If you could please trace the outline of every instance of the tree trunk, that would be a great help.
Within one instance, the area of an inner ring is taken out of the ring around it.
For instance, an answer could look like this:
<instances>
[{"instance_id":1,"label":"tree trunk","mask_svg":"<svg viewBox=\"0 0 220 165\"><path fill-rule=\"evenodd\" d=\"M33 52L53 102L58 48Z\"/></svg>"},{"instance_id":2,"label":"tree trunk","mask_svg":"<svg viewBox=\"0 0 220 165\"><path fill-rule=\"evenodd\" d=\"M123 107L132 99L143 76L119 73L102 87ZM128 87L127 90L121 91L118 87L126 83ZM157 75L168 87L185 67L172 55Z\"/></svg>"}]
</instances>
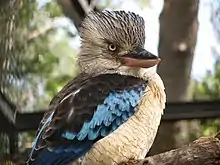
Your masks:
<instances>
[{"instance_id":1,"label":"tree trunk","mask_svg":"<svg viewBox=\"0 0 220 165\"><path fill-rule=\"evenodd\" d=\"M164 82L166 90L167 98L167 102L181 101L186 100L187 96L187 90L189 83L194 51L196 43L198 26L198 18L197 20L199 1L197 0L164 0L164 6L159 18L160 24L159 44L158 51L162 61L158 68L158 72L161 76ZM150 155L163 152L177 147L188 142L189 136L188 123L184 122L178 122L172 123L166 122L162 122L157 136L154 144L151 150Z\"/></svg>"}]
</instances>

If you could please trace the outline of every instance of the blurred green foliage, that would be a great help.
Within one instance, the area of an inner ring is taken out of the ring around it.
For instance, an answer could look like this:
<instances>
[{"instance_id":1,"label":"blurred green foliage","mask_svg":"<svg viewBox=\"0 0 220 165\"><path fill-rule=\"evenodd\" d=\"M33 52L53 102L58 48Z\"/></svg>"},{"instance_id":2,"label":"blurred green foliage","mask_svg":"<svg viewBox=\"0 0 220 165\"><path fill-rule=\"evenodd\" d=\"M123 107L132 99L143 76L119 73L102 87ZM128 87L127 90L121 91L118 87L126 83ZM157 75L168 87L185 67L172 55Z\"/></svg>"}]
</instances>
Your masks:
<instances>
[{"instance_id":1,"label":"blurred green foliage","mask_svg":"<svg viewBox=\"0 0 220 165\"><path fill-rule=\"evenodd\" d=\"M62 87L66 83L77 74L76 66L76 52L74 48L69 44L73 36L70 36L68 27L62 26L63 16L60 8L54 0L50 2L45 4L39 8L37 3L34 1L23 0L22 3L28 3L28 6L22 6L20 11L22 14L21 20L23 20L18 33L23 35L19 37L23 41L17 40L23 43L23 49L22 54L20 60L20 72L22 72L22 78L20 84L22 89L22 93L20 105L22 111L30 111L42 109L45 109L51 99Z\"/></svg>"},{"instance_id":2,"label":"blurred green foliage","mask_svg":"<svg viewBox=\"0 0 220 165\"><path fill-rule=\"evenodd\" d=\"M220 60L218 59L217 59L214 66L214 72L207 72L206 76L201 80L203 81L195 81L193 87L194 85L193 94L193 100L215 100L220 99ZM220 119L206 119L201 121L201 133L197 135L202 136L211 136L215 135L219 130L220 132Z\"/></svg>"},{"instance_id":3,"label":"blurred green foliage","mask_svg":"<svg viewBox=\"0 0 220 165\"><path fill-rule=\"evenodd\" d=\"M220 98L220 60L216 60L214 67L214 71L212 74L209 70L206 75L202 80L201 82L199 81L195 81L194 89L194 93L193 96L194 100L215 100Z\"/></svg>"},{"instance_id":4,"label":"blurred green foliage","mask_svg":"<svg viewBox=\"0 0 220 165\"><path fill-rule=\"evenodd\" d=\"M220 53L218 48L213 46L212 50L214 58L215 56L216 61L214 65L214 72L212 72L208 71L206 75L201 82L197 81L194 81L193 88L193 99L196 100L219 100L220 98ZM220 45L220 11L220 1L218 0L214 0L210 2L211 4L211 15L210 22L211 20L213 26L213 30L215 33L216 38L219 43L218 46ZM201 121L202 128L201 130L201 134L205 136L215 135L219 130L220 132L220 119L209 119Z\"/></svg>"},{"instance_id":5,"label":"blurred green foliage","mask_svg":"<svg viewBox=\"0 0 220 165\"><path fill-rule=\"evenodd\" d=\"M3 3L2 2L0 8L1 16L5 22L1 22L0 29L1 36L5 36L13 41L13 49L8 50L8 52L0 51L0 61L2 57L9 59L9 64L15 61L16 66L10 71L2 67L0 70L4 69L8 71L4 74L13 75L13 82L10 78L3 83L8 85L3 87L7 89L8 93L13 93L13 91L19 91L16 99L12 99L17 106L19 110L23 112L25 111L44 110L46 109L51 99L66 83L77 75L76 58L76 49L71 45L71 41L76 37L70 29L70 23L68 24L63 15L60 8L54 0L41 6L40 7L36 0L18 0L16 1L10 0ZM27 143L33 142L34 133L21 133L19 136L19 151L25 151ZM0 161L3 155L9 152L7 135L0 134ZM13 29L4 25L11 21L12 16L14 20L12 23ZM6 45L2 45L3 49ZM11 95L7 95L11 99ZM8 34L4 35L6 31Z\"/></svg>"}]
</instances>

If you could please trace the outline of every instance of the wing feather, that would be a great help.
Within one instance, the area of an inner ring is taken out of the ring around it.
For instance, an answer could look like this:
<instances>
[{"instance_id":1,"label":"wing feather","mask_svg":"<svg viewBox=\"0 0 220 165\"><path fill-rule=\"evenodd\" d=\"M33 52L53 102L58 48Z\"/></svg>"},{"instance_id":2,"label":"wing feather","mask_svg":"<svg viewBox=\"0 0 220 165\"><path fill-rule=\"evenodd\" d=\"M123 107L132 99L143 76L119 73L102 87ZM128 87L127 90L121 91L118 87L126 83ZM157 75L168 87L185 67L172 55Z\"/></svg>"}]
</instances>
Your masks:
<instances>
[{"instance_id":1,"label":"wing feather","mask_svg":"<svg viewBox=\"0 0 220 165\"><path fill-rule=\"evenodd\" d=\"M132 115L133 115L145 88L146 82L140 79L129 76L124 76L116 74L108 74L104 75L94 76L81 75L66 85L51 102L48 112L46 112L39 126L34 144L30 155L30 159L33 160L37 157L38 153L46 147L55 153L66 152L83 153L83 149L89 149L89 147L81 146L84 144L91 144L104 137L116 129Z\"/></svg>"}]
</instances>

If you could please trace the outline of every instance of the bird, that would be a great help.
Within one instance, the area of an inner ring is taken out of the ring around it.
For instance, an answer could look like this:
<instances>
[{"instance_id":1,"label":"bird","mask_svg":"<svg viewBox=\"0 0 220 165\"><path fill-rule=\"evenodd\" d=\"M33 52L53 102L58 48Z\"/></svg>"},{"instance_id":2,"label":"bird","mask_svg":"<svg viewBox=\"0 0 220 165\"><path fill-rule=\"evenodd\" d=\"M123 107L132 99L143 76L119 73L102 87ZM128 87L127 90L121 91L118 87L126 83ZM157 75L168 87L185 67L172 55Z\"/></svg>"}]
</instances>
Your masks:
<instances>
[{"instance_id":1,"label":"bird","mask_svg":"<svg viewBox=\"0 0 220 165\"><path fill-rule=\"evenodd\" d=\"M91 10L80 25L79 34L81 41L80 51L77 57L77 65L79 69L79 74L65 85L52 99L39 125L33 145L26 164L31 165L63 165L70 164L79 160L82 165L114 165L129 159L139 159L144 158L151 147L157 132L165 106L166 99L165 88L162 80L156 70L157 65L161 62L160 58L144 48L145 42L145 20L139 15L129 11L120 10L116 11L105 10L100 12Z\"/></svg>"}]
</instances>

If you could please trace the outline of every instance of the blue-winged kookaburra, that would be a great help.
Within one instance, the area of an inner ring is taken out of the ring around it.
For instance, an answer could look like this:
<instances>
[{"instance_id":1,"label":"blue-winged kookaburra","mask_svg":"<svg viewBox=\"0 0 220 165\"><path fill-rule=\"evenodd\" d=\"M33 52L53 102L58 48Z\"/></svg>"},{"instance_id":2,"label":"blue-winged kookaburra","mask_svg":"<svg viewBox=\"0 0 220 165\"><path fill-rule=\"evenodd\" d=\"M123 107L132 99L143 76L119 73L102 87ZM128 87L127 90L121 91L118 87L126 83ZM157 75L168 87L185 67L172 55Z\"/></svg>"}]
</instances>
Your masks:
<instances>
[{"instance_id":1,"label":"blue-winged kookaburra","mask_svg":"<svg viewBox=\"0 0 220 165\"><path fill-rule=\"evenodd\" d=\"M27 163L37 165L64 165L69 164L81 157L82 165L106 165L117 164L132 158L140 159L145 157L151 146L155 137L161 118L165 104L165 96L163 83L159 76L155 71L155 67L161 59L144 49L145 37L145 24L143 18L131 12L119 11L111 11L97 12L91 11L83 22L80 29L81 45L81 49L78 58L78 63L80 74L66 85L52 100L39 126L34 144Z\"/></svg>"}]
</instances>

